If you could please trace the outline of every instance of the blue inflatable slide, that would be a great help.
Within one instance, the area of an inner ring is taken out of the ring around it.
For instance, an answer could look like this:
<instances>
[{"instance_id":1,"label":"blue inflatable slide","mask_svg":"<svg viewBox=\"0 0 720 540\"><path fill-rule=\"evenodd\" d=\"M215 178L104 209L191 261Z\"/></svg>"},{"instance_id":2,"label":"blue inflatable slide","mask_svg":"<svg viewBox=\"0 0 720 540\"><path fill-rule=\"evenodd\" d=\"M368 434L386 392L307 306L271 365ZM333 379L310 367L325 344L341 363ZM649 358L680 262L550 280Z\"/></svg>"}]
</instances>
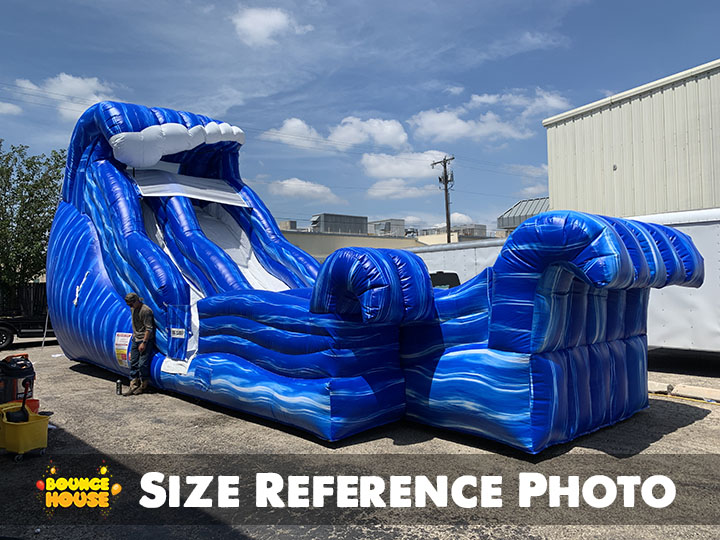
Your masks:
<instances>
[{"instance_id":1,"label":"blue inflatable slide","mask_svg":"<svg viewBox=\"0 0 720 540\"><path fill-rule=\"evenodd\" d=\"M132 317L123 296L136 291L153 310L157 326L157 351L152 360L151 379L155 386L295 426L331 441L406 417L419 422L475 434L533 453L627 418L648 405L646 320L649 288L671 285L701 286L704 262L688 236L665 226L567 211L544 213L525 222L511 235L494 265L458 288L433 290L425 264L414 254L399 250L347 248L336 251L320 266L313 258L285 240L265 205L240 177L238 159L244 135L240 128L193 113L104 101L89 108L78 121L71 140L62 195L50 235L47 266L48 304L56 335L65 355L127 376Z\"/></svg>"}]
</instances>

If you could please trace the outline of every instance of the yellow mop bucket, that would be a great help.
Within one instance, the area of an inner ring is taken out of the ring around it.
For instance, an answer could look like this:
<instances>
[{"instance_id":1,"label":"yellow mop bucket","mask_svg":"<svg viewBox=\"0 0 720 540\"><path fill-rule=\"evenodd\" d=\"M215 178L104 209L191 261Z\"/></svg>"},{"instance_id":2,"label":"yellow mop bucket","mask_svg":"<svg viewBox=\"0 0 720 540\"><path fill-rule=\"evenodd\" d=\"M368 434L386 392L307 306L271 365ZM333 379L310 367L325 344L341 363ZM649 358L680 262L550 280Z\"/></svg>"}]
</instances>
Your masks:
<instances>
[{"instance_id":1,"label":"yellow mop bucket","mask_svg":"<svg viewBox=\"0 0 720 540\"><path fill-rule=\"evenodd\" d=\"M0 447L9 452L16 454L16 459L20 458L25 453L32 450L47 448L47 439L49 416L39 415L27 410L27 421L15 422L8 421L8 413L17 413L23 406L17 403L0 404Z\"/></svg>"}]
</instances>

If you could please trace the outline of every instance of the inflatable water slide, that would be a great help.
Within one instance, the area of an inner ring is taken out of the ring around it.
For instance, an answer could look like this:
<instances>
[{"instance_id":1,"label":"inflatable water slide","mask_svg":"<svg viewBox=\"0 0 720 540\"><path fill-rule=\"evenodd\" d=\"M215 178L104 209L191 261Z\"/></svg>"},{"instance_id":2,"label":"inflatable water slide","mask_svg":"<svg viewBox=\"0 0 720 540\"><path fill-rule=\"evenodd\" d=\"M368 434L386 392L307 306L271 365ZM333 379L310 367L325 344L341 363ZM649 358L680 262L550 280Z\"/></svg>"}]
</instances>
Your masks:
<instances>
[{"instance_id":1,"label":"inflatable water slide","mask_svg":"<svg viewBox=\"0 0 720 540\"><path fill-rule=\"evenodd\" d=\"M157 350L151 365L152 385L294 426L327 440L336 440L407 416L416 421L480 435L533 453L624 419L648 405L646 324L649 287L702 285L703 260L688 237L668 227L574 212L553 212L534 217L512 233L494 266L456 289L433 290L425 264L411 252L349 247L333 253L322 266L283 237L267 207L240 178L238 156L245 137L240 128L193 113L106 101L89 108L78 121L71 140L62 195L50 235L47 266L48 304L56 335L65 355L127 376L132 318L123 296L136 291L153 310L157 325Z\"/></svg>"}]
</instances>

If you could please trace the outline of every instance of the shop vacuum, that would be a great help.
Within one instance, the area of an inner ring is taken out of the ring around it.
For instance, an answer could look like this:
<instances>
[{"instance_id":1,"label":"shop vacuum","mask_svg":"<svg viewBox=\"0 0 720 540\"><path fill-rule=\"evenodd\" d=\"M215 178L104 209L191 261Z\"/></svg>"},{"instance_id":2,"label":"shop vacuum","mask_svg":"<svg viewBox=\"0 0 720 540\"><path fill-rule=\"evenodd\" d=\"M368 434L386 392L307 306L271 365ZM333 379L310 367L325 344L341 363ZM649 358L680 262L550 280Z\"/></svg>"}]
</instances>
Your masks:
<instances>
[{"instance_id":1,"label":"shop vacuum","mask_svg":"<svg viewBox=\"0 0 720 540\"><path fill-rule=\"evenodd\" d=\"M47 444L47 435L49 416L38 414L39 400L32 398L36 374L32 364L27 354L15 354L0 360L0 447L11 453L15 454L15 461L21 461L25 453L34 450L40 450L43 454Z\"/></svg>"}]
</instances>

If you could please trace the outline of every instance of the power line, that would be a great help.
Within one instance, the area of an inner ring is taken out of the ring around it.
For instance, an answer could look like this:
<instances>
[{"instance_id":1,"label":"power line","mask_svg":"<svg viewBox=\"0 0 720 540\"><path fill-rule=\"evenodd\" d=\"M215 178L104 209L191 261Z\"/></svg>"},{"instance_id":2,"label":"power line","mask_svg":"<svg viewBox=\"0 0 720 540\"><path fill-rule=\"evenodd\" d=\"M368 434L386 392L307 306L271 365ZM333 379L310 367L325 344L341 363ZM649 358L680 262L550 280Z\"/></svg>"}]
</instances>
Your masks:
<instances>
[{"instance_id":1,"label":"power line","mask_svg":"<svg viewBox=\"0 0 720 540\"><path fill-rule=\"evenodd\" d=\"M91 105L95 103L94 101L78 96L76 96L45 90L39 87L33 88L26 86L15 84L8 83L0 81L0 86L8 87L15 89L19 89L24 92L30 91L39 92L44 95L50 94L55 95L74 100L77 100L85 102Z\"/></svg>"},{"instance_id":2,"label":"power line","mask_svg":"<svg viewBox=\"0 0 720 540\"><path fill-rule=\"evenodd\" d=\"M11 91L23 97L6 96L2 99L13 102L78 113L82 113L87 107L83 107L83 103L89 106L95 103L94 100L53 91L8 83L0 81L0 87L4 87L7 92ZM265 142L283 144L298 148L308 148L308 145L290 144L294 140L299 142L304 141L317 145L314 150L336 152L342 154L365 155L376 150L388 148L384 145L359 145L349 141L331 141L322 137L314 137L281 133L274 128L266 129L245 125L242 130L264 134L272 131L274 137L291 141L286 142L265 137L258 137ZM454 172L447 173L447 164L456 158L446 156L441 160L431 163L432 167L439 164L443 164L443 176L438 178L444 189L445 199L447 241L450 242L450 210L449 191L454 185ZM462 168L522 178L529 176L491 168L492 166L505 167L503 164L463 157L462 161L478 164L486 167L474 167L465 163L458 165ZM489 197L517 199L513 196L463 190L457 192ZM404 161L426 162L425 158L388 154L394 159ZM327 185L327 187L337 189L357 189L365 191L366 187ZM375 187L376 191L391 191L395 188ZM252 181L253 184L270 184L270 182ZM311 221L306 218L291 218L297 221ZM349 150L352 148L367 150L365 151ZM77 105L84 108L76 108L67 106ZM28 98L47 101L34 101Z\"/></svg>"},{"instance_id":3,"label":"power line","mask_svg":"<svg viewBox=\"0 0 720 540\"><path fill-rule=\"evenodd\" d=\"M24 100L16 98L5 96L1 99L17 103L29 104L44 107L55 109L64 110L80 113L84 112L85 109L77 109L65 107L61 106L57 104L43 103L36 102Z\"/></svg>"},{"instance_id":4,"label":"power line","mask_svg":"<svg viewBox=\"0 0 720 540\"><path fill-rule=\"evenodd\" d=\"M378 150L388 148L384 145L360 145L347 141L329 141L325 138L280 133L274 128L267 129L250 126L243 126L242 130L263 134L274 131L273 136L290 142L260 137L263 142L282 144L297 148L302 148L363 156L369 153L374 153ZM18 103L69 111L69 112L82 113L88 107L80 108L69 107L66 105L93 105L94 101L82 97L9 83L0 81L0 86L11 89L15 93L26 97L49 101L52 103L46 103L4 95L3 99ZM457 156L464 161L458 165L462 168L522 178L526 178L530 176L492 168L493 166L507 167L503 164L467 157ZM425 162L427 158L387 154L396 160L404 161ZM294 141L313 143L315 147L299 144L289 144ZM465 162L487 165L486 167L473 167ZM360 149L361 151L349 150L352 148Z\"/></svg>"},{"instance_id":5,"label":"power line","mask_svg":"<svg viewBox=\"0 0 720 540\"><path fill-rule=\"evenodd\" d=\"M457 189L452 188L454 192L490 197L496 197L517 200L516 196L498 194L485 192L479 192ZM369 187L351 186L345 186L329 184L322 184L323 186L334 189L343 190L357 190L366 191ZM244 179L243 181L251 187L256 184L264 185L268 186L278 181L266 181L260 180ZM395 188L386 188L380 187L374 189L382 191L389 191Z\"/></svg>"}]
</instances>

